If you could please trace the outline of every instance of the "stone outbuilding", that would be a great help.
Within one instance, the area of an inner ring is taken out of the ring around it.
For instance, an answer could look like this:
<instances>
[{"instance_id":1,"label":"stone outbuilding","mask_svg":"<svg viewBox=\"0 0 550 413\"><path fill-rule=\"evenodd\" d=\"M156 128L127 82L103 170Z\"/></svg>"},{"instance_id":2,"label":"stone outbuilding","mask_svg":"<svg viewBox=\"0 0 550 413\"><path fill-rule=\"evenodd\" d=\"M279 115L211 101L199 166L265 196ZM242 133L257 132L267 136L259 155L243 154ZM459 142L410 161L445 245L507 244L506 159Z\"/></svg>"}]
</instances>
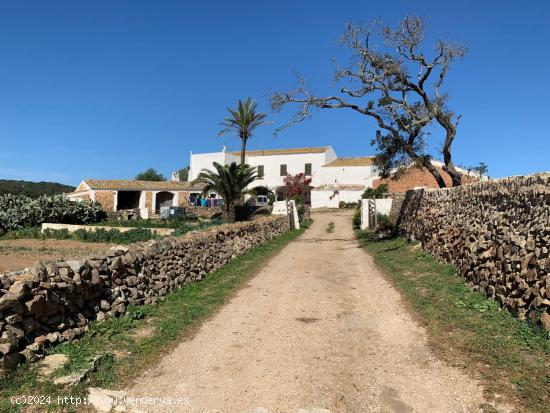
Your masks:
<instances>
[{"instance_id":1,"label":"stone outbuilding","mask_svg":"<svg viewBox=\"0 0 550 413\"><path fill-rule=\"evenodd\" d=\"M146 210L150 214L158 214L161 207L184 206L189 205L189 199L202 193L202 186L191 182L173 181L149 181L127 180L101 180L85 179L79 185L74 192L68 194L69 199L76 201L91 200L100 203L107 213L118 211L134 209Z\"/></svg>"},{"instance_id":2,"label":"stone outbuilding","mask_svg":"<svg viewBox=\"0 0 550 413\"><path fill-rule=\"evenodd\" d=\"M373 177L366 184L375 189L384 184L387 185L388 193L404 193L410 190L425 188L432 189L439 189L438 183L426 167L419 167L412 164L397 173L393 173L390 177L386 178ZM471 183L481 180L486 181L487 177L480 178L473 172L468 171L462 168L456 167L457 171L462 174L463 183ZM432 159L432 163L439 172L448 187L452 186L451 176L444 170L444 163Z\"/></svg>"}]
</instances>

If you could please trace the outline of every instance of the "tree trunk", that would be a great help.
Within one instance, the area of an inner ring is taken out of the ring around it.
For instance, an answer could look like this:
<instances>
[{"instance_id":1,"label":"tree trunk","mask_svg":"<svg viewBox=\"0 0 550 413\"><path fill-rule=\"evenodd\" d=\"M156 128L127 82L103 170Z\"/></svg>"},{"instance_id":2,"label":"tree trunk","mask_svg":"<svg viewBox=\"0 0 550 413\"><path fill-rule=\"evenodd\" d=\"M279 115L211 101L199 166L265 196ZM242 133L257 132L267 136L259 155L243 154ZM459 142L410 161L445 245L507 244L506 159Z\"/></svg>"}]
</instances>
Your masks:
<instances>
[{"instance_id":1,"label":"tree trunk","mask_svg":"<svg viewBox=\"0 0 550 413\"><path fill-rule=\"evenodd\" d=\"M241 157L240 161L241 165L244 165L245 163L246 145L247 138L241 138L241 143L242 141L241 148Z\"/></svg>"},{"instance_id":2,"label":"tree trunk","mask_svg":"<svg viewBox=\"0 0 550 413\"><path fill-rule=\"evenodd\" d=\"M447 187L446 183L436 167L432 164L431 160L425 160L420 163L424 167L430 172L438 184L439 188L443 188ZM406 147L406 151L409 156L413 161L418 162L419 158L417 154L413 151L411 147Z\"/></svg>"},{"instance_id":3,"label":"tree trunk","mask_svg":"<svg viewBox=\"0 0 550 413\"><path fill-rule=\"evenodd\" d=\"M443 178L439 172L439 171L430 161L423 163L424 168L425 166L435 179L439 187L439 188L443 188L447 187L447 186Z\"/></svg>"},{"instance_id":4,"label":"tree trunk","mask_svg":"<svg viewBox=\"0 0 550 413\"><path fill-rule=\"evenodd\" d=\"M235 222L236 218L235 204L226 204L224 207L223 212L223 216L224 220L231 223Z\"/></svg>"},{"instance_id":5,"label":"tree trunk","mask_svg":"<svg viewBox=\"0 0 550 413\"><path fill-rule=\"evenodd\" d=\"M450 116L438 113L436 116L436 118L439 123L446 131L446 136L442 151L444 159L445 166L444 170L450 175L452 182L452 187L460 186L462 182L462 176L456 169L452 160L451 147L452 144L456 135L456 126L452 122Z\"/></svg>"}]
</instances>

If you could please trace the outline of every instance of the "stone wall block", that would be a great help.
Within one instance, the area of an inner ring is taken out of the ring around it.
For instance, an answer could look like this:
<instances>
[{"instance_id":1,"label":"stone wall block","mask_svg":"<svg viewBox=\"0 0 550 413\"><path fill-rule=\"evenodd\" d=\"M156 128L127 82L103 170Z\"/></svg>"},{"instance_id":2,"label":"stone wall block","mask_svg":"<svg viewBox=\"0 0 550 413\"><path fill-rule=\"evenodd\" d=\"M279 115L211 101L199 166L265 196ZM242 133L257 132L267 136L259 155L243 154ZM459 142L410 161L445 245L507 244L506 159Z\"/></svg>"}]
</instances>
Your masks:
<instances>
[{"instance_id":1,"label":"stone wall block","mask_svg":"<svg viewBox=\"0 0 550 413\"><path fill-rule=\"evenodd\" d=\"M521 318L540 319L544 327L543 320L549 320L550 314L550 278L550 174L544 173L528 176L521 176L464 185L460 187L435 190L418 190L394 195L390 219L400 233L412 240L421 241L422 247L437 258L455 265L460 275L470 282L473 288L482 290Z\"/></svg>"}]
</instances>

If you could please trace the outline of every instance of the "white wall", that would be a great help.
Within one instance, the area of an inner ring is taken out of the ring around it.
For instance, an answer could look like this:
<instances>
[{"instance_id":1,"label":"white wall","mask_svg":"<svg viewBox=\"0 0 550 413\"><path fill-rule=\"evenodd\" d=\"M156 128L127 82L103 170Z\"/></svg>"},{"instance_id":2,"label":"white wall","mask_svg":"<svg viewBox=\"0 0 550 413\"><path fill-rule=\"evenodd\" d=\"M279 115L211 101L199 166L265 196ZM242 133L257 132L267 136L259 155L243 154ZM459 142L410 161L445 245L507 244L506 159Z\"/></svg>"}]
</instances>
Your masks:
<instances>
[{"instance_id":1,"label":"white wall","mask_svg":"<svg viewBox=\"0 0 550 413\"><path fill-rule=\"evenodd\" d=\"M287 205L287 201L275 201L273 204L272 215L288 215ZM292 208L293 215L294 221L293 221L295 230L300 228L299 219L296 204L294 200L289 200L289 207Z\"/></svg>"},{"instance_id":2,"label":"white wall","mask_svg":"<svg viewBox=\"0 0 550 413\"><path fill-rule=\"evenodd\" d=\"M375 199L376 212L385 215L389 215L391 209L393 198L386 198L384 199ZM369 225L368 203L368 199L362 199L361 206L361 229L366 229Z\"/></svg>"},{"instance_id":3,"label":"white wall","mask_svg":"<svg viewBox=\"0 0 550 413\"><path fill-rule=\"evenodd\" d=\"M345 166L341 167L321 167L321 184L331 185L336 183L341 184L359 184L367 186L367 184L372 176L376 174L376 170L374 166Z\"/></svg>"},{"instance_id":4,"label":"white wall","mask_svg":"<svg viewBox=\"0 0 550 413\"><path fill-rule=\"evenodd\" d=\"M354 202L358 202L360 201L363 190L343 190L339 189L337 194L334 195L334 190L311 190L311 208L339 208L339 203L342 201L347 203Z\"/></svg>"},{"instance_id":5,"label":"white wall","mask_svg":"<svg viewBox=\"0 0 550 413\"><path fill-rule=\"evenodd\" d=\"M280 168L281 164L287 164L287 173L293 175L301 173L305 173L305 163L312 163L312 173L311 177L312 181L311 185L316 186L321 185L321 167L326 163L331 161L330 157L335 151L328 151L324 153L298 154L249 156L247 162L253 166L264 165L264 175L263 179L259 179L254 182L254 186L262 185L271 188L275 188L283 185L284 176L280 176Z\"/></svg>"},{"instance_id":6,"label":"white wall","mask_svg":"<svg viewBox=\"0 0 550 413\"><path fill-rule=\"evenodd\" d=\"M337 158L336 154L332 148L328 147L326 151L321 153L297 154L267 155L248 155L246 160L249 165L253 166L264 165L264 177L255 181L252 185L257 186L262 185L273 189L283 185L284 176L280 176L280 164L287 164L287 173L294 175L305 172L305 163L312 163L312 186L318 186L322 184L321 171L323 165ZM231 153L223 151L219 152L199 154L191 154L190 161L190 165L189 180L195 180L202 169L213 169L212 164L215 162L226 164L240 161L240 157Z\"/></svg>"},{"instance_id":7,"label":"white wall","mask_svg":"<svg viewBox=\"0 0 550 413\"><path fill-rule=\"evenodd\" d=\"M197 178L200 172L204 169L213 170L213 162L217 162L221 164L229 164L232 162L240 162L239 157L231 154L231 153L221 151L221 152L208 153L198 154L191 154L190 161L189 182Z\"/></svg>"},{"instance_id":8,"label":"white wall","mask_svg":"<svg viewBox=\"0 0 550 413\"><path fill-rule=\"evenodd\" d=\"M327 147L326 151L319 153L268 155L247 155L247 163L252 166L264 165L264 177L253 182L253 186L265 186L274 189L283 185L284 176L280 175L280 164L287 164L287 173L294 175L305 172L305 164L309 163L312 165L311 186L316 187L323 185L332 185L336 183L344 185L361 185L367 187L372 185L373 177L377 175L376 167L370 166L322 167L328 163L338 158L332 147ZM199 154L191 154L189 180L195 180L202 169L213 169L212 162L218 162L224 164L241 161L239 155L223 151L211 153ZM349 195L354 198L350 200L343 193L347 191L341 191L340 198L346 202L357 202L355 195ZM318 200L325 197L318 195ZM327 204L327 200L321 202Z\"/></svg>"}]
</instances>

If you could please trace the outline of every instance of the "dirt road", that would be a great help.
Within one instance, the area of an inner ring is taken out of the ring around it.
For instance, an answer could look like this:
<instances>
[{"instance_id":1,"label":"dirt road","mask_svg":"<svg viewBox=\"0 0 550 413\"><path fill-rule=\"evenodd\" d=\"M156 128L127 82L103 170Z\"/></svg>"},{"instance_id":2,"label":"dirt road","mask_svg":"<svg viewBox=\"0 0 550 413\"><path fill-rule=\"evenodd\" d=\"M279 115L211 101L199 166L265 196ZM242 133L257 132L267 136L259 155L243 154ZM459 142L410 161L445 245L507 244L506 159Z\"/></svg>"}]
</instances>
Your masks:
<instances>
[{"instance_id":1,"label":"dirt road","mask_svg":"<svg viewBox=\"0 0 550 413\"><path fill-rule=\"evenodd\" d=\"M425 333L408 314L400 303L400 296L381 275L368 255L358 245L351 230L351 212L316 213L314 225L278 255L212 319L206 323L192 340L182 343L156 367L144 373L128 391L130 396L145 397L189 398L189 404L162 408L159 404L148 409L142 406L135 411L206 412L364 412L476 412L484 401L480 384L459 370L444 364L433 356L427 347ZM335 223L333 232L325 231L330 222Z\"/></svg>"}]
</instances>

